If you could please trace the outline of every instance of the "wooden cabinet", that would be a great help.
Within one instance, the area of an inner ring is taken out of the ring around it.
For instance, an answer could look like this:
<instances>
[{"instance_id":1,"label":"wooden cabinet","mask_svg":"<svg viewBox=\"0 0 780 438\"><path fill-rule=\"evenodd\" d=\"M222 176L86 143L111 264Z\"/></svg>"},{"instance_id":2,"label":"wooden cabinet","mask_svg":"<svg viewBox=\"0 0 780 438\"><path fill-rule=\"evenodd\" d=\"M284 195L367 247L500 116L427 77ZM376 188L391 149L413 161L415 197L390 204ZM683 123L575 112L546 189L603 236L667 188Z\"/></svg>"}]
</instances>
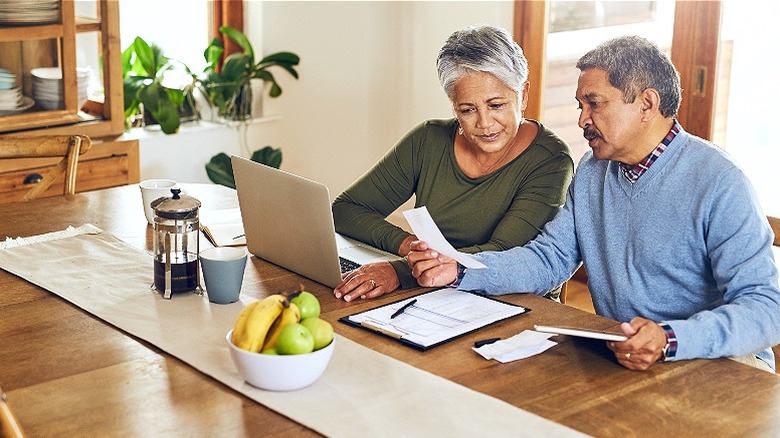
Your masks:
<instances>
[{"instance_id":1,"label":"wooden cabinet","mask_svg":"<svg viewBox=\"0 0 780 438\"><path fill-rule=\"evenodd\" d=\"M121 135L124 129L122 83L121 49L119 45L119 19L118 2L109 0L89 1L60 0L61 23L34 25L14 25L0 24L0 67L14 73L24 95L34 98L36 93L32 71L39 68L58 67L62 76L61 86L63 99L59 108L47 109L37 102L34 107L19 114L0 116L0 134L22 131L43 131L47 133L79 133L95 138ZM79 101L77 68L87 68L90 72L90 97L94 100L85 106Z\"/></svg>"},{"instance_id":2,"label":"wooden cabinet","mask_svg":"<svg viewBox=\"0 0 780 438\"><path fill-rule=\"evenodd\" d=\"M135 183L139 181L139 163L138 140L127 140L119 139L105 142L96 141L90 150L81 156L79 161L76 182L76 191L80 192ZM34 159L12 159L0 160L0 203L19 201L30 188L29 184L34 182L40 175L45 175L60 159L36 158ZM62 194L63 175L41 196L56 196Z\"/></svg>"},{"instance_id":3,"label":"wooden cabinet","mask_svg":"<svg viewBox=\"0 0 780 438\"><path fill-rule=\"evenodd\" d=\"M124 129L121 53L119 30L119 6L117 0L60 0L59 5L59 19L42 23L24 20L25 15L19 14L20 19L17 23L5 16L0 24L0 67L14 75L23 95L35 102L34 106L16 114L11 111L0 111L0 148L5 135L83 134L92 137L94 148L80 158L76 189L82 191L137 182L139 177L138 142L134 140L121 140ZM36 172L35 165L48 166L46 162L33 163L29 160L4 160L0 165L0 201L13 199L14 193L25 190L18 179ZM61 76L58 86L61 99L53 104L45 99L36 99L44 90L39 79L40 68L54 68ZM79 83L84 80L79 71L89 70L89 86L80 88ZM89 89L88 100L83 92L85 88Z\"/></svg>"}]
</instances>

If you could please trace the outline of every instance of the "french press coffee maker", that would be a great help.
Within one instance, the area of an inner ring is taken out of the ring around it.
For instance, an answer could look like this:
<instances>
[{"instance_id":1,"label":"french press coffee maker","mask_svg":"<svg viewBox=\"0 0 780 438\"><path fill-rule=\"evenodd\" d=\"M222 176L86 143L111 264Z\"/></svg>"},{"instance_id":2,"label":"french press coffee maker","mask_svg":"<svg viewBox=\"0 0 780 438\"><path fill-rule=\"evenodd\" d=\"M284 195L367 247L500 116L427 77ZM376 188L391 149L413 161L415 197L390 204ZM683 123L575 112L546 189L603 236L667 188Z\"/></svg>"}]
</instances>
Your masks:
<instances>
[{"instance_id":1,"label":"french press coffee maker","mask_svg":"<svg viewBox=\"0 0 780 438\"><path fill-rule=\"evenodd\" d=\"M200 201L181 192L181 188L171 188L172 197L161 197L151 202L151 206L154 211L154 233L153 237L154 255L154 288L163 293L164 299L170 299L172 293L200 290L200 278L198 262L199 248L199 213Z\"/></svg>"}]
</instances>

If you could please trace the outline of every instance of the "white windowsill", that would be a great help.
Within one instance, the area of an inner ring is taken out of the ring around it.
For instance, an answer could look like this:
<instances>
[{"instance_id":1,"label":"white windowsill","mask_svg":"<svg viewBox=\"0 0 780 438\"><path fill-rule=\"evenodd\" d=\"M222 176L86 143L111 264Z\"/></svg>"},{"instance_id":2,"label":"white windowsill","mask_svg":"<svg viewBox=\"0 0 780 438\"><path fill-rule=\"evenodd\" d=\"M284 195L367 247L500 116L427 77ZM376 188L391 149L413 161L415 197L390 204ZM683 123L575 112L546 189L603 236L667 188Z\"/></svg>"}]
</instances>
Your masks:
<instances>
[{"instance_id":1,"label":"white windowsill","mask_svg":"<svg viewBox=\"0 0 780 438\"><path fill-rule=\"evenodd\" d=\"M244 123L240 122L230 122L224 123L204 121L202 120L182 123L178 132L174 134L166 134L162 132L158 125L152 125L144 127L133 128L129 131L126 131L123 136L126 139L143 139L163 137L194 134L205 131L210 131L228 128L234 129L239 128L244 125L251 126L267 123L281 119L281 115L273 115L260 118L253 118Z\"/></svg>"}]
</instances>

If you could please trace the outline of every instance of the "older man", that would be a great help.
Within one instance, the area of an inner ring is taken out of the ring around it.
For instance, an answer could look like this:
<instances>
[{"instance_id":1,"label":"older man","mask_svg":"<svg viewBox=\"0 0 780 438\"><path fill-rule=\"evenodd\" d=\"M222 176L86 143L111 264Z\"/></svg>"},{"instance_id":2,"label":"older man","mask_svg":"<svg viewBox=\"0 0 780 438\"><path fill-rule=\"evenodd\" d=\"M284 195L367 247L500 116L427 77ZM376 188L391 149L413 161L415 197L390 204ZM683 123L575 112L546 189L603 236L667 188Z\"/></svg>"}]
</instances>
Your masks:
<instances>
[{"instance_id":1,"label":"older man","mask_svg":"<svg viewBox=\"0 0 780 438\"><path fill-rule=\"evenodd\" d=\"M676 119L680 98L679 74L663 51L654 44L640 37L621 37L602 44L579 59L576 67L581 70L576 97L581 111L579 123L592 150L583 156L567 195L565 206L536 239L524 246L501 252L482 253L476 256L488 269L467 269L416 242L408 259L420 284L428 286L452 284L461 289L495 295L523 291L541 294L562 284L583 262L589 274L589 284L596 313L624 322L621 326L629 341L607 343L620 363L630 369L644 370L658 361L728 357L765 369L775 369L771 346L780 343L780 293L777 270L771 252L772 234L749 181L735 163L715 145L685 132Z\"/></svg>"}]
</instances>

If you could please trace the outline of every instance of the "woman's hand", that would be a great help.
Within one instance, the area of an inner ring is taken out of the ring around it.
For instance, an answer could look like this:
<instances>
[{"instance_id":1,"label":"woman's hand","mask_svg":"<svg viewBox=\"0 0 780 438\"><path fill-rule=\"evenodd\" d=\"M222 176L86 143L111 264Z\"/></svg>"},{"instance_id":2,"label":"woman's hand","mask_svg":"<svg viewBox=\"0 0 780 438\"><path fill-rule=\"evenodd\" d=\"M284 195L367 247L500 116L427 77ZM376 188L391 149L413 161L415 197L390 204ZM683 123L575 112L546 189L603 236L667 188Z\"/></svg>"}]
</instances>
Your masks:
<instances>
[{"instance_id":1,"label":"woman's hand","mask_svg":"<svg viewBox=\"0 0 780 438\"><path fill-rule=\"evenodd\" d=\"M364 265L357 269L344 274L342 282L337 285L333 292L337 299L343 299L348 302L356 298L367 299L374 298L395 290L400 287L400 281L392 265L388 262L377 262Z\"/></svg>"},{"instance_id":2,"label":"woman's hand","mask_svg":"<svg viewBox=\"0 0 780 438\"><path fill-rule=\"evenodd\" d=\"M411 250L407 255L407 261L412 270L412 275L416 278L419 285L425 287L436 287L448 285L456 279L457 275L457 262L449 257L441 255L437 252L429 249L426 243L421 241L416 241L411 244Z\"/></svg>"}]
</instances>

